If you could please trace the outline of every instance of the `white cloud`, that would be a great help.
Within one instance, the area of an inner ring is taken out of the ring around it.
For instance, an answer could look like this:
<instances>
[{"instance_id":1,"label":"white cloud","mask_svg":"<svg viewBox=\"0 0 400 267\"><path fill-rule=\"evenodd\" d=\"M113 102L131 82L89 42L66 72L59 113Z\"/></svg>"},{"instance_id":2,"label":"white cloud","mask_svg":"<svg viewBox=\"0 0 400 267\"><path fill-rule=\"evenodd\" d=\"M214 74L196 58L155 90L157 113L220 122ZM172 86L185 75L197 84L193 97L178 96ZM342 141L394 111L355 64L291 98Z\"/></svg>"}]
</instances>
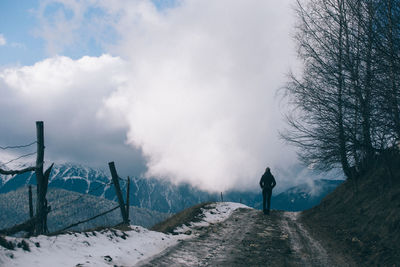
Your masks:
<instances>
[{"instance_id":1,"label":"white cloud","mask_svg":"<svg viewBox=\"0 0 400 267\"><path fill-rule=\"evenodd\" d=\"M216 191L231 189L245 189L257 187L259 178L266 166L281 167L294 163L293 152L282 144L278 137L278 130L282 125L276 92L285 82L285 75L295 57L290 35L292 24L292 12L289 6L291 1L226 1L181 1L173 8L160 11L149 1L49 1L43 2L39 14L44 17L37 34L46 39L50 52L59 53L66 47L86 42L90 38L101 39L106 43L110 53L119 57L106 56L74 60L64 57L56 57L40 62L33 66L3 71L1 78L16 99L22 99L23 110L32 110L28 117L41 117L67 127L69 140L63 147L67 147L72 137L87 140L91 145L94 141L108 145L110 131L125 131L127 143L141 150L146 159L148 175L166 177L176 182L188 182L201 188ZM62 3L73 15L69 17L65 14L53 22L45 17L46 6L54 2ZM111 41L103 37L109 30L119 38ZM87 26L88 13L91 21L97 27L91 32ZM55 132L65 137L65 127L59 127ZM284 183L293 177L279 177L279 171L276 178ZM94 7L102 11L98 13L88 12ZM74 147L69 150L81 150L84 148ZM95 138L90 137L93 133L100 135Z\"/></svg>"},{"instance_id":2,"label":"white cloud","mask_svg":"<svg viewBox=\"0 0 400 267\"><path fill-rule=\"evenodd\" d=\"M107 162L113 160L126 164L139 155L127 147L124 143L125 128L121 128L121 124L107 124L96 115L103 104L104 99L124 83L126 75L126 63L119 58L108 55L97 57L86 57L76 60L60 56L46 59L31 66L18 67L5 69L0 72L0 113L6 130L0 132L0 139L2 144L21 144L35 140L35 121L43 120L45 124L46 159L78 162L84 164L92 164L106 168Z\"/></svg>"},{"instance_id":3,"label":"white cloud","mask_svg":"<svg viewBox=\"0 0 400 267\"><path fill-rule=\"evenodd\" d=\"M106 103L109 110L119 110L121 115L129 122L128 142L141 148L146 157L149 170L148 175L167 176L176 182L185 181L210 190L223 190L233 188L255 188L259 178L267 164L273 167L293 162L293 156L278 138L277 130L281 125L281 117L275 96L276 90L284 84L285 78L293 53L290 36L291 16L288 2L254 1L239 2L225 1L182 1L180 6L159 14L152 6L141 3L134 8L125 8L116 28L122 39L112 50L130 62L130 83L118 89Z\"/></svg>"},{"instance_id":4,"label":"white cloud","mask_svg":"<svg viewBox=\"0 0 400 267\"><path fill-rule=\"evenodd\" d=\"M49 0L40 1L39 7L36 13L41 27L32 32L38 37L43 38L46 42L46 46L47 52L51 55L56 55L63 51L66 48L76 43L80 43L87 40L82 38L79 34L79 28L83 27L87 23L83 23L84 17L84 10L88 8L89 1L79 1L59 0L55 1Z\"/></svg>"},{"instance_id":5,"label":"white cloud","mask_svg":"<svg viewBox=\"0 0 400 267\"><path fill-rule=\"evenodd\" d=\"M6 45L6 40L3 34L0 34L0 46Z\"/></svg>"}]
</instances>

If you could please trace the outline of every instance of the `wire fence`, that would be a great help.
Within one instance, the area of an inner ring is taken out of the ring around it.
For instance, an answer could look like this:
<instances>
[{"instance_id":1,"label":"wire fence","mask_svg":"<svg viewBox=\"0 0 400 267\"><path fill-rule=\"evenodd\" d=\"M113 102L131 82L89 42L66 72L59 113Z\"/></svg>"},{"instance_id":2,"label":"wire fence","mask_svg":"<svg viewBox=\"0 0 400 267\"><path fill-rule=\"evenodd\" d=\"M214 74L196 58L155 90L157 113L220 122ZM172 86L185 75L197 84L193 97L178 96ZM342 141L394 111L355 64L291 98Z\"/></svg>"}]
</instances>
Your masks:
<instances>
[{"instance_id":1,"label":"wire fence","mask_svg":"<svg viewBox=\"0 0 400 267\"><path fill-rule=\"evenodd\" d=\"M121 207L118 205L114 207L113 208L96 215L85 220L79 221L61 229L62 230L56 231L58 232L62 232L72 228L81 224L86 223L93 220L105 215Z\"/></svg>"},{"instance_id":2,"label":"wire fence","mask_svg":"<svg viewBox=\"0 0 400 267\"><path fill-rule=\"evenodd\" d=\"M8 167L7 165L18 160L37 154L36 150L35 152L31 152L20 155L17 156L5 162L0 162L0 167ZM34 141L27 144L21 145L20 145L0 146L0 149L4 151L7 150L12 150L27 148L37 143L37 141Z\"/></svg>"},{"instance_id":3,"label":"wire fence","mask_svg":"<svg viewBox=\"0 0 400 267\"><path fill-rule=\"evenodd\" d=\"M0 149L4 150L13 149L25 148L33 145L37 143L37 141L35 141L28 144L24 145L6 146L0 146Z\"/></svg>"},{"instance_id":4,"label":"wire fence","mask_svg":"<svg viewBox=\"0 0 400 267\"><path fill-rule=\"evenodd\" d=\"M77 202L82 199L88 195L90 195L100 189L100 188L108 186L113 184L112 180L111 182L104 184L100 184L95 188L91 190L90 190L84 194L80 195L80 196L73 200L63 204L60 206L56 208L51 210L50 212L54 212L65 208L66 207L70 206L72 204ZM75 213L74 215L76 215Z\"/></svg>"},{"instance_id":5,"label":"wire fence","mask_svg":"<svg viewBox=\"0 0 400 267\"><path fill-rule=\"evenodd\" d=\"M6 166L11 163L23 158L31 156L37 154L37 152L33 152L29 153L19 156L4 163L1 163L0 166Z\"/></svg>"},{"instance_id":6,"label":"wire fence","mask_svg":"<svg viewBox=\"0 0 400 267\"><path fill-rule=\"evenodd\" d=\"M61 191L54 191L50 194L49 205L56 208L49 209L47 216L49 217L47 234L53 235L61 233L71 229L74 231L82 231L99 227L110 227L121 224L122 220L119 213L114 212L120 208L119 203L111 202L106 199L102 199L95 202L90 197L94 197L93 193L95 193L99 190L104 189L108 186L115 184L111 181L107 183L102 183L82 194L71 200L67 200L64 196L71 197L70 193L65 194ZM33 224L29 224L26 220L21 223L14 225L5 229L0 229L0 234L12 235L15 234L14 229L19 229L18 232L22 231L28 233L28 236L32 234L30 227L33 227ZM27 218L28 214L26 210L19 215L19 219ZM57 200L57 196L62 196L58 202ZM32 202L37 203L36 196ZM32 217L27 221L31 220L36 217ZM125 206L124 206L124 208L130 208ZM75 192L71 194L77 194ZM84 199L88 197L90 199Z\"/></svg>"},{"instance_id":7,"label":"wire fence","mask_svg":"<svg viewBox=\"0 0 400 267\"><path fill-rule=\"evenodd\" d=\"M95 187L86 191L86 194L82 194L74 199L66 202L51 210L51 203L47 203L46 193L53 164L42 174L41 183L37 178L37 188L38 186L36 201L37 206L36 216L33 215L33 200L31 186L29 186L29 213L30 219L20 224L17 224L9 228L0 230L0 234L13 234L24 231L31 235L38 230L39 234L49 232L47 228L47 216L56 214L61 211L61 214L67 214L68 207L76 211L67 215L70 218L74 218L83 211L78 208L77 202L89 195L93 196L95 192L102 188L106 191L106 187L114 184L114 188L118 198L119 206L107 207L107 210L95 213L91 212L84 213L85 218L78 221L77 218L71 225L59 227L57 232L66 230L106 215L114 211L119 208L121 209L122 218L124 223L129 223L129 204L124 203L119 183L122 179L117 175L113 161L109 163L112 176L112 181L105 183L101 183ZM21 145L14 145L0 146L0 150L13 150L29 148L35 144L40 144L37 146L38 151L26 153L15 157L5 162L0 162L0 169L0 173L4 175L14 175L37 170L38 166L43 166L44 143L43 138L43 122L36 122L37 129L41 129L41 134L38 133L38 139L36 141ZM4 166L9 169L7 165L27 157L35 155L42 155L40 160L37 158L38 163L31 167L26 167L19 170L4 170L2 167ZM44 223L44 231L35 229L35 225L39 225L40 223ZM44 203L42 198L39 197L39 191L44 190ZM44 178L45 184L42 183Z\"/></svg>"},{"instance_id":8,"label":"wire fence","mask_svg":"<svg viewBox=\"0 0 400 267\"><path fill-rule=\"evenodd\" d=\"M58 207L54 209L50 210L49 214L54 213L61 210L65 211L73 209L76 210L72 213L68 213L68 217L73 218L83 218L81 219L75 219L75 222L71 223L67 226L62 226L60 230L54 231L53 230L52 234L56 234L78 226L79 225L84 224L99 218L100 217L105 216L121 207L120 205L114 206L110 209L109 207L105 206L96 213L92 213L88 212L83 212L80 208L76 206L76 203L89 195L94 196L93 192L94 193L103 188L105 190L107 186L111 186L115 182L111 181L107 183L102 183L95 187L89 190L84 194L82 194L76 198L63 204ZM115 216L112 216L107 219L103 219L103 224L95 223L91 224L92 228L94 226L98 227L103 226L111 226L116 224L120 224L120 221L115 221ZM124 203L124 209L127 208ZM90 225L85 228L90 228ZM114 220L110 220L111 217ZM114 221L114 223L111 222Z\"/></svg>"}]
</instances>

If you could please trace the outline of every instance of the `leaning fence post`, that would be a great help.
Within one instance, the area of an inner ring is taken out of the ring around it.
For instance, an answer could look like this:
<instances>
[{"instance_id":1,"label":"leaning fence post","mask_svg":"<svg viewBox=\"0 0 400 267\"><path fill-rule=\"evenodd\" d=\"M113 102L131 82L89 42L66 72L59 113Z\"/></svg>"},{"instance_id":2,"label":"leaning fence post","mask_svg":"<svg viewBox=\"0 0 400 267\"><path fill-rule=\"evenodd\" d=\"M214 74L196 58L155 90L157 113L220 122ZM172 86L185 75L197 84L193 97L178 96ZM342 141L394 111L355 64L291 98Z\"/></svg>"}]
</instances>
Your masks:
<instances>
[{"instance_id":1,"label":"leaning fence post","mask_svg":"<svg viewBox=\"0 0 400 267\"><path fill-rule=\"evenodd\" d=\"M29 212L30 220L34 219L33 218L33 209L32 192L32 187L33 186L29 185L28 198L29 196ZM35 224L34 223L30 226L32 227L29 227L28 231L28 235L31 236L33 235L34 231Z\"/></svg>"},{"instance_id":2,"label":"leaning fence post","mask_svg":"<svg viewBox=\"0 0 400 267\"><path fill-rule=\"evenodd\" d=\"M126 210L128 221L128 222L130 221L129 217L130 201L130 179L128 175L127 185L127 189L126 202Z\"/></svg>"},{"instance_id":3,"label":"leaning fence post","mask_svg":"<svg viewBox=\"0 0 400 267\"><path fill-rule=\"evenodd\" d=\"M122 218L123 218L123 222L124 224L128 224L129 222L126 211L126 206L125 206L121 190L119 183L119 179L115 166L114 162L109 162L109 167L114 185L121 212Z\"/></svg>"}]
</instances>

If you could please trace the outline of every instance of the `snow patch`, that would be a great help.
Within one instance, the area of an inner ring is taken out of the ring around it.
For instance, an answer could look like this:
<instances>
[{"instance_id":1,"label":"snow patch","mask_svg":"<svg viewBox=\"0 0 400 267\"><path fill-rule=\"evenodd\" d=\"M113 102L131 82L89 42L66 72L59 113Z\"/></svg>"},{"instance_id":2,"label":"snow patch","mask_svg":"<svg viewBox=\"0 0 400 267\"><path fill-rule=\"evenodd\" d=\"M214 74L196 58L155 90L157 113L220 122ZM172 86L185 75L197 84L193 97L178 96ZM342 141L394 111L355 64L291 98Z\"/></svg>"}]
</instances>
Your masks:
<instances>
[{"instance_id":1,"label":"snow patch","mask_svg":"<svg viewBox=\"0 0 400 267\"><path fill-rule=\"evenodd\" d=\"M18 248L14 251L0 247L0 265L3 266L72 266L98 266L127 265L131 266L143 259L154 255L160 252L166 248L175 244L181 239L186 237L169 235L153 231L150 231L145 228L137 226L131 226L131 230L124 232L117 230L112 230L96 231L84 233L71 233L54 236L43 236L33 237L24 240L29 244L30 251L25 251L21 248ZM22 238L17 238L7 237L8 241L19 242Z\"/></svg>"},{"instance_id":2,"label":"snow patch","mask_svg":"<svg viewBox=\"0 0 400 267\"><path fill-rule=\"evenodd\" d=\"M183 225L174 230L174 232L179 233L190 233L195 235L196 228L202 227L206 227L212 224L222 222L229 218L234 211L239 208L251 208L243 204L232 202L219 202L215 203L211 203L204 208L202 208L202 218L200 222L191 222L189 226Z\"/></svg>"},{"instance_id":3,"label":"snow patch","mask_svg":"<svg viewBox=\"0 0 400 267\"><path fill-rule=\"evenodd\" d=\"M228 202L214 203L208 205L202 210L203 214L201 222L193 222L188 226L183 226L178 229L178 235L166 234L149 230L139 226L130 226L130 231L123 231L110 229L98 231L75 233L72 232L56 236L42 236L27 238L6 237L7 240L15 243L19 243L23 240L28 243L30 251L26 251L21 248L15 248L15 250L10 250L0 247L0 266L14 266L19 267L28 266L32 267L53 266L132 266L151 257L176 244L181 240L189 238L195 238L195 234L182 234L188 230L193 232L196 227L203 227L226 220L231 215L233 211L239 208L250 208L243 204Z\"/></svg>"}]
</instances>

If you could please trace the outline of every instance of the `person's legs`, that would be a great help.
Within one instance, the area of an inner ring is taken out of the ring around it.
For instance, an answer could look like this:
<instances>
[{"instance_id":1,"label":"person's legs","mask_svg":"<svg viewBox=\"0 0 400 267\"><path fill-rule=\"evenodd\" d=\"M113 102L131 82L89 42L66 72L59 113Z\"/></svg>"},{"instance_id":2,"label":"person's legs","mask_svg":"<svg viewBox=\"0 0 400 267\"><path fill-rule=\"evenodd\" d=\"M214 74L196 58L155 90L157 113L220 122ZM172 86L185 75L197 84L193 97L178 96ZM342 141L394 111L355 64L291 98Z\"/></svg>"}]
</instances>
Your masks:
<instances>
[{"instance_id":1,"label":"person's legs","mask_svg":"<svg viewBox=\"0 0 400 267\"><path fill-rule=\"evenodd\" d=\"M266 190L267 192L266 191L267 203L267 213L269 213L270 209L271 198L272 194L272 190Z\"/></svg>"},{"instance_id":2,"label":"person's legs","mask_svg":"<svg viewBox=\"0 0 400 267\"><path fill-rule=\"evenodd\" d=\"M267 196L266 193L267 195L267 190L262 189L264 190L262 190L263 200L263 212L266 213L266 200Z\"/></svg>"}]
</instances>

